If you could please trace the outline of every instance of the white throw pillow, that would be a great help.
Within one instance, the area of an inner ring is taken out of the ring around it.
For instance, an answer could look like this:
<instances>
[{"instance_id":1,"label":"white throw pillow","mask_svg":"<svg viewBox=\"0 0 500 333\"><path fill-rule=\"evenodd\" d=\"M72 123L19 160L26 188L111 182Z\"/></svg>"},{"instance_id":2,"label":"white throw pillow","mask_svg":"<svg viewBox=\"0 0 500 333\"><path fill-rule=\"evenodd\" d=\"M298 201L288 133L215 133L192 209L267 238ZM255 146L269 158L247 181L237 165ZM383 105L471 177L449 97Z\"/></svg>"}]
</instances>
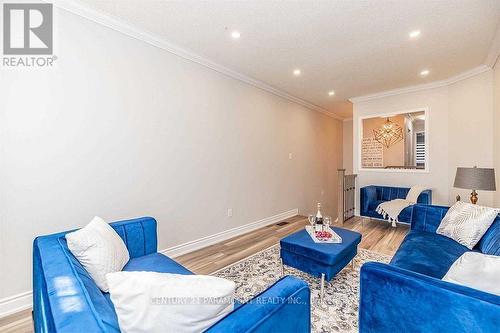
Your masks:
<instances>
[{"instance_id":1,"label":"white throw pillow","mask_svg":"<svg viewBox=\"0 0 500 333\"><path fill-rule=\"evenodd\" d=\"M85 227L65 235L69 249L87 271L93 279L98 287L104 292L108 292L108 287L106 279L106 274L108 273L121 271L125 265L129 260L129 253L123 241L111 226L99 217L94 217L92 221Z\"/></svg>"},{"instance_id":2,"label":"white throw pillow","mask_svg":"<svg viewBox=\"0 0 500 333\"><path fill-rule=\"evenodd\" d=\"M444 277L443 280L480 290L500 296L500 256L488 255L476 252L466 252L454 262Z\"/></svg>"},{"instance_id":3,"label":"white throw pillow","mask_svg":"<svg viewBox=\"0 0 500 333\"><path fill-rule=\"evenodd\" d=\"M494 208L486 207L458 201L450 208L442 220L436 232L454 240L470 249L472 249L481 239L493 222L498 214L499 210Z\"/></svg>"},{"instance_id":4,"label":"white throw pillow","mask_svg":"<svg viewBox=\"0 0 500 333\"><path fill-rule=\"evenodd\" d=\"M151 272L125 272L120 272L107 274L110 295L117 314L121 332L128 333L142 332L146 333L183 332L202 332L218 321L233 310L235 283L228 280L212 276L194 275L185 275Z\"/></svg>"}]
</instances>

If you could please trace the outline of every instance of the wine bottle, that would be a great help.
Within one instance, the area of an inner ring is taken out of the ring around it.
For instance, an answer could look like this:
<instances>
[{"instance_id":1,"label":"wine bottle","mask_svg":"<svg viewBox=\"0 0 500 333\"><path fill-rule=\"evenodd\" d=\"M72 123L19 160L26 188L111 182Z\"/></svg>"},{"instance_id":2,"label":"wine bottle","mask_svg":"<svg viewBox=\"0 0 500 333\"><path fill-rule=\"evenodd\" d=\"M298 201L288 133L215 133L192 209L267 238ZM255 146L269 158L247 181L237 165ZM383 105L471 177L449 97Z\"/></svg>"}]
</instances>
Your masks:
<instances>
[{"instance_id":1,"label":"wine bottle","mask_svg":"<svg viewBox=\"0 0 500 333\"><path fill-rule=\"evenodd\" d=\"M321 211L321 203L318 203L317 206L317 212L315 218L317 226L318 225L322 225L323 223L323 217Z\"/></svg>"}]
</instances>

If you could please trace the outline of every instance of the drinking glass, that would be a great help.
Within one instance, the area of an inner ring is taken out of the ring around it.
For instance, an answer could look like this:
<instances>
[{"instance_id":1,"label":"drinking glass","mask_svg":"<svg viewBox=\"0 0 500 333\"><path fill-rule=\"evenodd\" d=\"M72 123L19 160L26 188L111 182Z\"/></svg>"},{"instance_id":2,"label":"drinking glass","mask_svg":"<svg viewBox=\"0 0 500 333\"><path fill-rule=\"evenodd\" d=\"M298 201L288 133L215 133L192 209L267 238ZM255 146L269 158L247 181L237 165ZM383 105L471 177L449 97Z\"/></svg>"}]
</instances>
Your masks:
<instances>
[{"instance_id":1,"label":"drinking glass","mask_svg":"<svg viewBox=\"0 0 500 333\"><path fill-rule=\"evenodd\" d=\"M311 225L312 226L314 227L316 223L316 220L315 215L311 214L308 216L308 220Z\"/></svg>"},{"instance_id":2,"label":"drinking glass","mask_svg":"<svg viewBox=\"0 0 500 333\"><path fill-rule=\"evenodd\" d=\"M331 218L330 216L325 216L323 222L325 226L325 229L329 230L328 229L331 224L332 219Z\"/></svg>"}]
</instances>

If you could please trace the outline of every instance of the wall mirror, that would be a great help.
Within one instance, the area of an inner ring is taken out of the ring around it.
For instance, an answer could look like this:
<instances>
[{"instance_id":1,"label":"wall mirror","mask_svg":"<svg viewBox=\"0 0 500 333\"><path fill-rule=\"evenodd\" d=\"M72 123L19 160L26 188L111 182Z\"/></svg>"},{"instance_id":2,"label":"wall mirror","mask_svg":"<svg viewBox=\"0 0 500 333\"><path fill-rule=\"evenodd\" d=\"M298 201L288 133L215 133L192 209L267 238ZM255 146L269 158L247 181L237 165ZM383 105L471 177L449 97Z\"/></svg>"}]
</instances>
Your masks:
<instances>
[{"instance_id":1,"label":"wall mirror","mask_svg":"<svg viewBox=\"0 0 500 333\"><path fill-rule=\"evenodd\" d=\"M426 109L365 117L360 119L360 169L372 170L397 171L426 171L428 167L428 113Z\"/></svg>"}]
</instances>

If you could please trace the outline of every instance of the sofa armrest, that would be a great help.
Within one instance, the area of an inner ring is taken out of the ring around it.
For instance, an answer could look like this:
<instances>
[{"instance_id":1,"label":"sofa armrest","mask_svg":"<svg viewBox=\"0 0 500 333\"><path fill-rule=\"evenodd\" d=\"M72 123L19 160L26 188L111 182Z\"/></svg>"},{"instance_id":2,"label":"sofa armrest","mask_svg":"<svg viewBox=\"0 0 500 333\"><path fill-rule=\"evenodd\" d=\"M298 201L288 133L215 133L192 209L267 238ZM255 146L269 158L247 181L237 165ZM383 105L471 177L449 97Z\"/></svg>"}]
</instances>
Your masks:
<instances>
[{"instance_id":1,"label":"sofa armrest","mask_svg":"<svg viewBox=\"0 0 500 333\"><path fill-rule=\"evenodd\" d=\"M432 190L428 189L423 191L422 191L417 199L417 203L421 204L430 205L432 204Z\"/></svg>"},{"instance_id":2,"label":"sofa armrest","mask_svg":"<svg viewBox=\"0 0 500 333\"><path fill-rule=\"evenodd\" d=\"M441 221L445 215L449 208L450 207L431 205L424 205L418 204L413 206L413 209L411 219L411 230L415 230L428 232L435 233Z\"/></svg>"},{"instance_id":3,"label":"sofa armrest","mask_svg":"<svg viewBox=\"0 0 500 333\"><path fill-rule=\"evenodd\" d=\"M286 276L279 280L262 293L255 297L247 303L243 304L211 327L205 332L230 332L234 333L251 332L296 332L300 333L305 332L309 333L311 328L310 311L310 290L308 285L303 281L291 276Z\"/></svg>"},{"instance_id":4,"label":"sofa armrest","mask_svg":"<svg viewBox=\"0 0 500 333\"><path fill-rule=\"evenodd\" d=\"M34 332L39 333L70 333L75 332L75 327L85 328L85 332L104 332L108 331L96 311L88 294L71 261L68 253L63 249L62 240L65 233L37 237L33 243L33 310Z\"/></svg>"},{"instance_id":5,"label":"sofa armrest","mask_svg":"<svg viewBox=\"0 0 500 333\"><path fill-rule=\"evenodd\" d=\"M372 202L377 200L377 191L376 186L370 185L371 186L366 186L361 188L360 191L360 215L364 215L364 213L368 211L369 204Z\"/></svg>"},{"instance_id":6,"label":"sofa armrest","mask_svg":"<svg viewBox=\"0 0 500 333\"><path fill-rule=\"evenodd\" d=\"M134 258L158 252L157 251L157 223L155 219L151 217L142 217L133 219L116 222L110 224L123 240L129 252L130 258Z\"/></svg>"},{"instance_id":7,"label":"sofa armrest","mask_svg":"<svg viewBox=\"0 0 500 333\"><path fill-rule=\"evenodd\" d=\"M370 262L363 265L361 269L360 283L359 329L360 333L371 332L452 332L457 333L464 332L497 332L500 325L500 297L474 289L454 284L386 264Z\"/></svg>"}]
</instances>

